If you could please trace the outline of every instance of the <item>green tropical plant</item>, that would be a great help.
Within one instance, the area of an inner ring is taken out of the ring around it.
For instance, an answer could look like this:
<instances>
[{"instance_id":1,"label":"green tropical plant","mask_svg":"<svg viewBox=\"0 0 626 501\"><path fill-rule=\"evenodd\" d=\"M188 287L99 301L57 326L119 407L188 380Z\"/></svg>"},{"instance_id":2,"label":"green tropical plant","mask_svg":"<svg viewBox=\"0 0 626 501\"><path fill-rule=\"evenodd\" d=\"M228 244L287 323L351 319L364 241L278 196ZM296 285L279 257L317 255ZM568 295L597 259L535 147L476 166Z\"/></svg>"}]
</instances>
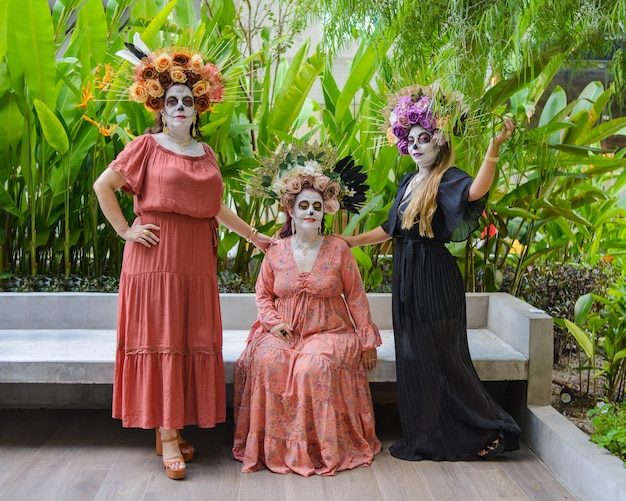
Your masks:
<instances>
[{"instance_id":1,"label":"green tropical plant","mask_svg":"<svg viewBox=\"0 0 626 501\"><path fill-rule=\"evenodd\" d=\"M595 381L601 378L604 382L604 389L607 399L611 402L617 402L622 400L626 391L626 284L619 282L609 292L608 298L594 294L586 294L577 300L575 308L575 322L565 319L558 319L559 323L568 329L587 358L587 363L580 368L590 370ZM597 359L601 360L601 366L597 366Z\"/></svg>"},{"instance_id":2,"label":"green tropical plant","mask_svg":"<svg viewBox=\"0 0 626 501\"><path fill-rule=\"evenodd\" d=\"M599 403L587 413L592 419L593 432L591 435L591 440L610 451L614 455L622 459L626 467L626 402L620 403L603 401Z\"/></svg>"},{"instance_id":3,"label":"green tropical plant","mask_svg":"<svg viewBox=\"0 0 626 501\"><path fill-rule=\"evenodd\" d=\"M604 90L599 82L590 82L578 98L568 103L564 91L558 86L548 98L535 128L523 128L501 156L506 159L507 164L491 197L485 225L493 225L494 232L483 235L485 240L483 247L474 254L483 269L487 290L498 290L500 278L497 274L507 262L514 264L517 273L510 291L516 296L520 288L521 278L530 265L541 259L564 262L585 255L591 262L597 262L602 256L619 250L623 246L614 238L602 240L603 229L615 228L615 220L624 217L624 210L618 207L619 188L624 182L625 150L612 151L601 148L602 141L626 128L626 118L616 118L599 122L613 89ZM529 109L534 110L541 94L534 85L534 102L529 99L528 89L522 89L512 96L511 102L518 117L523 117ZM603 190L599 187L615 180L615 187ZM599 213L598 207L605 208Z\"/></svg>"}]
</instances>

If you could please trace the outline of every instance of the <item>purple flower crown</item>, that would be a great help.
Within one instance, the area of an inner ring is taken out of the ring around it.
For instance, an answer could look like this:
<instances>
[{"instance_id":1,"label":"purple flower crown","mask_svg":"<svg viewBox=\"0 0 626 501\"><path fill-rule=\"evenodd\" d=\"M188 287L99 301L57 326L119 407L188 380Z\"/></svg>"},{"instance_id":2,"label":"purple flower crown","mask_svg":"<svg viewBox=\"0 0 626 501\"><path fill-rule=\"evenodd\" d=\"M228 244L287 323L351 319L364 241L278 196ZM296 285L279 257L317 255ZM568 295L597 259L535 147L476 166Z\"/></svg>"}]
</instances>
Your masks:
<instances>
[{"instance_id":1,"label":"purple flower crown","mask_svg":"<svg viewBox=\"0 0 626 501\"><path fill-rule=\"evenodd\" d=\"M389 104L386 110L388 114L388 121L389 125L386 132L389 143L395 145L401 154L408 155L409 151L408 137L411 127L420 126L433 134L433 139L440 147L448 142L447 134L444 129L449 121L450 115L444 103L446 99L438 99L438 87L426 87L415 85L400 90L398 93L389 96Z\"/></svg>"}]
</instances>

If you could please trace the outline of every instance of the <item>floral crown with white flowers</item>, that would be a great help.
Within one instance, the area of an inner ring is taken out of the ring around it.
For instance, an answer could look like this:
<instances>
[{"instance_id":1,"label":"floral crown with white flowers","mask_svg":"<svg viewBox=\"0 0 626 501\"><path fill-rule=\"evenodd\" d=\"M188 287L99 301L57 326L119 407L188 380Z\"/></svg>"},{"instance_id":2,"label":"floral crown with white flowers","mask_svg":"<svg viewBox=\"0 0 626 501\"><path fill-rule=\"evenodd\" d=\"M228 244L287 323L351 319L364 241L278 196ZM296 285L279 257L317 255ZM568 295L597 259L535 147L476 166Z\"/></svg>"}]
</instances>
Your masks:
<instances>
[{"instance_id":1,"label":"floral crown with white flowers","mask_svg":"<svg viewBox=\"0 0 626 501\"><path fill-rule=\"evenodd\" d=\"M361 172L361 166L356 165L353 159L349 156L336 160L338 155L335 148L306 143L299 145L293 143L289 145L282 145L275 154L262 160L262 165L248 181L247 192L252 196L260 197L279 202L282 207L289 209L294 206L296 197L304 188L311 188L320 191L324 200L324 213L334 214L341 208L356 214L366 201L365 193L369 187L365 182L368 176Z\"/></svg>"},{"instance_id":2,"label":"floral crown with white flowers","mask_svg":"<svg viewBox=\"0 0 626 501\"><path fill-rule=\"evenodd\" d=\"M447 143L449 135L453 132L451 128L459 117L454 117L455 113L461 113L463 108L461 95L455 93L449 96L445 96L437 84L430 86L412 85L388 96L388 106L383 111L385 118L385 131L390 144L396 145L399 152L404 155L409 155L409 146L407 138L411 128L417 125L422 127L433 134L432 140L441 146Z\"/></svg>"},{"instance_id":3,"label":"floral crown with white flowers","mask_svg":"<svg viewBox=\"0 0 626 501\"><path fill-rule=\"evenodd\" d=\"M198 52L190 49L178 47L170 47L152 51L145 45L138 33L135 33L132 44L126 43L127 50L119 50L116 54L134 64L133 82L129 90L129 96L131 100L143 104L148 111L157 112L164 108L164 94L171 85L184 84L191 89L194 99L194 107L200 115L211 108L211 104L221 102L224 97L225 87L222 75L218 67L211 62L205 62L202 55Z\"/></svg>"}]
</instances>

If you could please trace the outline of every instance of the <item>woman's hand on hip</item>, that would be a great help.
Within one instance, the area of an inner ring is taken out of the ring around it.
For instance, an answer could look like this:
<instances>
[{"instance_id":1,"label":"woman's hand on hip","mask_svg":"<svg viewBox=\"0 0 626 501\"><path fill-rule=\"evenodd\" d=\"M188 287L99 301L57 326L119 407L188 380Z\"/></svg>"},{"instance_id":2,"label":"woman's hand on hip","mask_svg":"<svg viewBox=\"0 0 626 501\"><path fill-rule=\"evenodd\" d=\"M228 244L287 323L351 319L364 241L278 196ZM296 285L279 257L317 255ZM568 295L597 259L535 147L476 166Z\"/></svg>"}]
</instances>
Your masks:
<instances>
[{"instance_id":1,"label":"woman's hand on hip","mask_svg":"<svg viewBox=\"0 0 626 501\"><path fill-rule=\"evenodd\" d=\"M149 248L159 243L159 237L153 232L161 230L159 226L152 224L137 224L124 231L120 236L126 241L139 243Z\"/></svg>"}]
</instances>

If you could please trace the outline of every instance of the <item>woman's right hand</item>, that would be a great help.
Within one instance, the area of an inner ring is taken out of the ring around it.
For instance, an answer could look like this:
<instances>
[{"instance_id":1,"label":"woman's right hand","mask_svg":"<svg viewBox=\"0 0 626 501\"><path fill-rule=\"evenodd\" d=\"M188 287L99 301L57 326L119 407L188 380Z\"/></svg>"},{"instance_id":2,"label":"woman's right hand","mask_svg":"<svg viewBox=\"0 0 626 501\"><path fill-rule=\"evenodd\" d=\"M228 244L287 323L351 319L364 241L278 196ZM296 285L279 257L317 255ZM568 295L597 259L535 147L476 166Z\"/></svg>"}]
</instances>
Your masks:
<instances>
[{"instance_id":1,"label":"woman's right hand","mask_svg":"<svg viewBox=\"0 0 626 501\"><path fill-rule=\"evenodd\" d=\"M350 248L354 247L355 245L355 238L357 238L353 235L336 234L336 236L340 238L346 242Z\"/></svg>"},{"instance_id":2,"label":"woman's right hand","mask_svg":"<svg viewBox=\"0 0 626 501\"><path fill-rule=\"evenodd\" d=\"M129 227L118 235L126 241L139 243L149 248L159 243L159 237L153 232L161 230L159 226L152 224L139 224Z\"/></svg>"},{"instance_id":3,"label":"woman's right hand","mask_svg":"<svg viewBox=\"0 0 626 501\"><path fill-rule=\"evenodd\" d=\"M294 337L293 332L290 326L285 323L280 323L270 329L270 333L275 336L290 343L294 342Z\"/></svg>"}]
</instances>

